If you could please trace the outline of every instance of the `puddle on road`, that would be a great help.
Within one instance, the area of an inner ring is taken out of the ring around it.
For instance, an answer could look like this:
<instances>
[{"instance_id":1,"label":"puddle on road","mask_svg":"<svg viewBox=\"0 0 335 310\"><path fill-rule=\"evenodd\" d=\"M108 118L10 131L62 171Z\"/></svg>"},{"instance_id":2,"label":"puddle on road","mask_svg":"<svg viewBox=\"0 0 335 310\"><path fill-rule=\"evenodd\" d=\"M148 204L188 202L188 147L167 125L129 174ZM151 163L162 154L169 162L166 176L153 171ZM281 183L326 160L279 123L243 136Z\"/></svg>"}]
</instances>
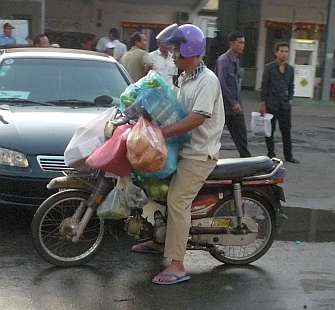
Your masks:
<instances>
[{"instance_id":1,"label":"puddle on road","mask_svg":"<svg viewBox=\"0 0 335 310\"><path fill-rule=\"evenodd\" d=\"M276 240L289 241L319 242L335 242L335 211L300 208L284 207L283 210L288 217L288 220L282 221L277 234Z\"/></svg>"}]
</instances>

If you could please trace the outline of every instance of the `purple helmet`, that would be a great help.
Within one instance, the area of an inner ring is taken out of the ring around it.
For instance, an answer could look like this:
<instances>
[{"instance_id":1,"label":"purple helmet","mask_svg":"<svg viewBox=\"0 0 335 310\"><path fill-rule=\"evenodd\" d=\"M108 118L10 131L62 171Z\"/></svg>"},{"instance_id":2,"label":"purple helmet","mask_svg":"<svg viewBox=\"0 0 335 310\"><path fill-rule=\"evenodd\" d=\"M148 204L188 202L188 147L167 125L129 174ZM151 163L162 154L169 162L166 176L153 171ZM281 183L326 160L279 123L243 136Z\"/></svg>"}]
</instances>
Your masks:
<instances>
[{"instance_id":1,"label":"purple helmet","mask_svg":"<svg viewBox=\"0 0 335 310\"><path fill-rule=\"evenodd\" d=\"M169 26L159 33L156 38L162 42L178 45L180 46L180 52L181 56L186 57L200 56L205 54L206 40L202 31L199 27L191 24L186 24L179 26L176 24L174 24Z\"/></svg>"}]
</instances>

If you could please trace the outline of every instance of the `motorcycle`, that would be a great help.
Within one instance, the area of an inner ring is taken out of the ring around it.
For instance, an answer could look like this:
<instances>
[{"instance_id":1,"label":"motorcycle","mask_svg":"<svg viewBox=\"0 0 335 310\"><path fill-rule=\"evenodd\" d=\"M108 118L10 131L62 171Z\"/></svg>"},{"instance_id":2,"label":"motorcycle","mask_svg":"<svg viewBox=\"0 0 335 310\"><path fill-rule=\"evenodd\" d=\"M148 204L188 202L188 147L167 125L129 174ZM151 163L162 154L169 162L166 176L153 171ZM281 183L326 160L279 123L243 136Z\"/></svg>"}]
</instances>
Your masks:
<instances>
[{"instance_id":1,"label":"motorcycle","mask_svg":"<svg viewBox=\"0 0 335 310\"><path fill-rule=\"evenodd\" d=\"M252 263L264 255L270 248L273 242L279 220L286 217L281 208L281 201L285 201L285 196L280 184L284 182L285 169L281 160L264 156L255 157L238 159L220 159L193 203L191 210L191 224L187 249L208 251L214 258L226 264L241 265ZM109 177L104 171L97 171L93 173L67 173L50 181L46 188L59 191L43 202L34 215L31 227L34 247L43 259L56 266L67 267L86 263L95 255L101 246L105 231L105 221L97 216L97 210L108 194L115 187L116 179ZM167 215L158 210L154 211L154 222L152 223L142 216L143 210L139 208L133 210L130 216L124 222L124 227L127 233L139 240L147 240L152 239L159 243L164 243L165 238ZM113 127L123 124L129 120L123 119L112 122ZM133 180L139 186L138 180Z\"/></svg>"}]
</instances>

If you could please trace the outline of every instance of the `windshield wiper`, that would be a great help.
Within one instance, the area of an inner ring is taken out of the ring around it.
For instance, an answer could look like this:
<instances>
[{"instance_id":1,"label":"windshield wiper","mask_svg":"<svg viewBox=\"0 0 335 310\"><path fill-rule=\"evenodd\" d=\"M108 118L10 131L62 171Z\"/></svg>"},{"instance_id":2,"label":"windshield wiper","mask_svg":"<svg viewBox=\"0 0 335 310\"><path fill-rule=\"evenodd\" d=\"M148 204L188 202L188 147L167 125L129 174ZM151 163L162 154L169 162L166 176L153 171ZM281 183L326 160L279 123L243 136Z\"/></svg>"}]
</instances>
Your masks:
<instances>
[{"instance_id":1,"label":"windshield wiper","mask_svg":"<svg viewBox=\"0 0 335 310\"><path fill-rule=\"evenodd\" d=\"M91 107L98 106L104 106L109 107L112 100L110 102L100 101L102 102L95 100L96 101L91 101L76 99L61 99L59 100L53 100L47 101L48 103L61 104L78 105L93 106Z\"/></svg>"},{"instance_id":2,"label":"windshield wiper","mask_svg":"<svg viewBox=\"0 0 335 310\"><path fill-rule=\"evenodd\" d=\"M16 98L0 98L0 102L12 103L26 105L38 105L47 106L51 106L53 105L52 103L42 102L35 101L26 99Z\"/></svg>"},{"instance_id":3,"label":"windshield wiper","mask_svg":"<svg viewBox=\"0 0 335 310\"><path fill-rule=\"evenodd\" d=\"M53 100L47 101L47 103L60 104L70 104L79 105L77 104L84 105L94 105L94 102L90 101L75 99L60 99L58 100Z\"/></svg>"}]
</instances>

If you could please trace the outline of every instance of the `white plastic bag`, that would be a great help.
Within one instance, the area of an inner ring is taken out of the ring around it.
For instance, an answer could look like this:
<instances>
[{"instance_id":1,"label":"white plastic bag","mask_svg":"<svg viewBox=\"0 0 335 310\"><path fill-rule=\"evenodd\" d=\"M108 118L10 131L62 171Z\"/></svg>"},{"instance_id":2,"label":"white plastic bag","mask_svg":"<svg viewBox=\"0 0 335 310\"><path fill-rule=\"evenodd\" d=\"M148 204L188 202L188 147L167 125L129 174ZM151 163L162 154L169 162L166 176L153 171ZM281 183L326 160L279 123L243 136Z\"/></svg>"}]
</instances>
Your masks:
<instances>
[{"instance_id":1,"label":"white plastic bag","mask_svg":"<svg viewBox=\"0 0 335 310\"><path fill-rule=\"evenodd\" d=\"M110 192L102 203L97 210L97 214L100 218L107 219L112 219L117 220L126 218L130 216L130 210L128 207L126 197L126 187L130 179L126 178L118 178L118 180L115 188Z\"/></svg>"},{"instance_id":2,"label":"white plastic bag","mask_svg":"<svg viewBox=\"0 0 335 310\"><path fill-rule=\"evenodd\" d=\"M268 137L270 137L272 132L271 120L274 116L272 114L266 113L262 116L261 113L257 112L252 112L251 115L251 130L254 135L258 135Z\"/></svg>"},{"instance_id":3,"label":"white plastic bag","mask_svg":"<svg viewBox=\"0 0 335 310\"><path fill-rule=\"evenodd\" d=\"M80 126L75 132L64 152L64 160L66 164L70 167L76 168L78 170L85 170L86 166L85 164L85 160L94 150L105 142L104 129L107 121L115 118L117 112L117 108L111 107L92 119L87 123Z\"/></svg>"}]
</instances>

